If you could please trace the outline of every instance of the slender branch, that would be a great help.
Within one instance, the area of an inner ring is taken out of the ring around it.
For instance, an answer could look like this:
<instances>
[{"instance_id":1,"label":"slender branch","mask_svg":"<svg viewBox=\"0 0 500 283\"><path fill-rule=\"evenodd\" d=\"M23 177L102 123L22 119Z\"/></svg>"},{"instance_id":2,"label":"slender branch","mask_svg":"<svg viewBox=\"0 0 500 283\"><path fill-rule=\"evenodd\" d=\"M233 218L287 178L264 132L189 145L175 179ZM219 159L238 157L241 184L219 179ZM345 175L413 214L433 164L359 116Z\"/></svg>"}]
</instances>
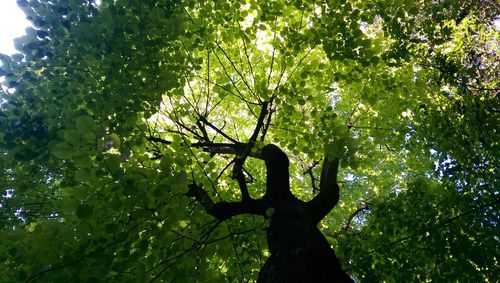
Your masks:
<instances>
[{"instance_id":1,"label":"slender branch","mask_svg":"<svg viewBox=\"0 0 500 283\"><path fill-rule=\"evenodd\" d=\"M309 166L308 167L304 172L304 174L310 175L309 176L311 180L311 186L313 190L313 192L319 191L319 190L316 185L316 179L313 174L313 169L320 163L317 161L313 161L313 164Z\"/></svg>"},{"instance_id":2,"label":"slender branch","mask_svg":"<svg viewBox=\"0 0 500 283\"><path fill-rule=\"evenodd\" d=\"M268 102L264 102L261 107L261 111L255 128L253 133L245 147L243 152L241 156L236 156L235 163L233 168L233 172L238 182L240 189L243 201L250 200L251 198L248 191L245 178L243 172L243 165L247 157L251 152L251 150L257 139L258 135L261 130L263 126L265 117L266 117L267 111Z\"/></svg>"},{"instance_id":3,"label":"slender branch","mask_svg":"<svg viewBox=\"0 0 500 283\"><path fill-rule=\"evenodd\" d=\"M291 73L288 75L283 84L284 85L287 83L294 74L296 70L300 67L302 63L305 59L310 53L312 50L313 49L309 49L304 55L303 57L299 59L299 61L296 66L292 69ZM277 87L276 85L275 91L276 92L274 96L273 94L273 97L277 96L279 93L279 91L277 91L276 90L278 90L279 83L278 81ZM280 80L281 82L281 78L280 76Z\"/></svg>"},{"instance_id":4,"label":"slender branch","mask_svg":"<svg viewBox=\"0 0 500 283\"><path fill-rule=\"evenodd\" d=\"M239 143L238 141L228 135L220 129L208 121L205 117L201 116L200 119L200 121L204 123L221 135L230 141L234 143Z\"/></svg>"},{"instance_id":5,"label":"slender branch","mask_svg":"<svg viewBox=\"0 0 500 283\"><path fill-rule=\"evenodd\" d=\"M235 255L236 255L237 263L240 273L241 278L244 278L245 276L244 274L240 256L240 254L238 251L238 247L235 241L235 239L233 231L229 224L230 223L225 222L225 224L227 228L230 233L231 237L230 237L232 245L233 250Z\"/></svg>"},{"instance_id":6,"label":"slender branch","mask_svg":"<svg viewBox=\"0 0 500 283\"><path fill-rule=\"evenodd\" d=\"M278 97L276 96L281 92L280 85L281 87L281 82L286 71L286 67L283 67L280 72L278 80L276 83L275 88L274 87L272 98Z\"/></svg>"},{"instance_id":7,"label":"slender branch","mask_svg":"<svg viewBox=\"0 0 500 283\"><path fill-rule=\"evenodd\" d=\"M249 103L243 94L237 86L235 81L232 76L228 73L228 71L219 56L215 51L214 54L216 57L224 73L231 83L231 84L239 95L240 96L236 96L245 102L245 103L249 104ZM251 110L250 106L249 109Z\"/></svg>"},{"instance_id":8,"label":"slender branch","mask_svg":"<svg viewBox=\"0 0 500 283\"><path fill-rule=\"evenodd\" d=\"M220 237L212 240L204 241L203 244L209 244L220 241L224 240L233 236L240 235L251 232L255 232L256 229L254 228L250 229L248 229L237 232L234 232L229 234L225 236Z\"/></svg>"},{"instance_id":9,"label":"slender branch","mask_svg":"<svg viewBox=\"0 0 500 283\"><path fill-rule=\"evenodd\" d=\"M178 128L181 128L190 133L193 134L194 137L200 140L203 140L203 138L197 131L192 128L188 126L183 123L181 117L177 114L175 110L172 113L168 112L167 112L169 116L170 120L174 122L174 124L178 126ZM170 96L169 99L171 99ZM170 104L173 105L173 103ZM181 132L180 129L179 132ZM172 116L173 114L173 118Z\"/></svg>"},{"instance_id":10,"label":"slender branch","mask_svg":"<svg viewBox=\"0 0 500 283\"><path fill-rule=\"evenodd\" d=\"M153 137L146 137L147 140L151 142L156 142L169 145L173 143L172 142L161 138Z\"/></svg>"},{"instance_id":11,"label":"slender branch","mask_svg":"<svg viewBox=\"0 0 500 283\"><path fill-rule=\"evenodd\" d=\"M268 102L263 102L261 108L261 109L257 123L253 133L251 137L250 136L249 144L254 144L257 139L259 133L264 124L264 120L268 112L267 108L269 104Z\"/></svg>"},{"instance_id":12,"label":"slender branch","mask_svg":"<svg viewBox=\"0 0 500 283\"><path fill-rule=\"evenodd\" d=\"M223 85L219 84L216 82L198 75L192 75L190 76L185 76L185 78L196 78L204 81L215 86L216 86L225 91L229 94L234 96L239 99L243 100L246 104L255 105L260 105L260 103L256 102L252 102L244 98L237 88L236 87L230 77L227 77L230 79L231 83L236 90L237 90L238 94L232 91L231 89L227 88Z\"/></svg>"},{"instance_id":13,"label":"slender branch","mask_svg":"<svg viewBox=\"0 0 500 283\"><path fill-rule=\"evenodd\" d=\"M362 212L370 209L368 203L364 202L366 203L363 203L352 213L351 214L346 221L345 224L342 225L342 229L347 230L349 229L352 222L354 218L360 214Z\"/></svg>"},{"instance_id":14,"label":"slender branch","mask_svg":"<svg viewBox=\"0 0 500 283\"><path fill-rule=\"evenodd\" d=\"M376 127L368 126L361 126L351 125L350 128L357 129L365 129L374 130L391 131L396 131L395 129L391 128Z\"/></svg>"},{"instance_id":15,"label":"slender branch","mask_svg":"<svg viewBox=\"0 0 500 283\"><path fill-rule=\"evenodd\" d=\"M224 143L204 142L199 142L195 143L191 143L190 146L196 148L205 148L210 151L214 151L216 153L228 153L235 154L237 150L242 148L244 144L245 143ZM147 140L151 142L155 142L170 145L173 143L172 141L157 137L149 136L151 137L146 137Z\"/></svg>"},{"instance_id":16,"label":"slender branch","mask_svg":"<svg viewBox=\"0 0 500 283\"><path fill-rule=\"evenodd\" d=\"M268 88L270 84L271 77L273 69L273 67L275 59L275 48L273 48L272 54L271 61L269 69L269 73L268 74L266 88ZM276 32L274 32L273 39L273 47L276 40Z\"/></svg>"},{"instance_id":17,"label":"slender branch","mask_svg":"<svg viewBox=\"0 0 500 283\"><path fill-rule=\"evenodd\" d=\"M183 7L183 10L186 15L187 15L191 22L192 23L194 24L195 22L191 15L190 14L187 10L186 7Z\"/></svg>"},{"instance_id":18,"label":"slender branch","mask_svg":"<svg viewBox=\"0 0 500 283\"><path fill-rule=\"evenodd\" d=\"M207 100L206 102L207 108L209 104L210 105L210 69L210 51L207 47L207 79L206 90ZM207 113L203 113L206 115L209 111Z\"/></svg>"},{"instance_id":19,"label":"slender branch","mask_svg":"<svg viewBox=\"0 0 500 283\"><path fill-rule=\"evenodd\" d=\"M200 142L192 143L188 146L196 148L202 148L206 152L218 154L230 154L234 155L242 153L246 145L245 143L215 143L210 141L208 142ZM172 141L157 137L146 137L147 140L151 142L155 142L163 144L170 145L173 143ZM254 153L250 152L249 156L260 159L262 159L259 153Z\"/></svg>"},{"instance_id":20,"label":"slender branch","mask_svg":"<svg viewBox=\"0 0 500 283\"><path fill-rule=\"evenodd\" d=\"M248 49L245 40L244 36L243 38L244 33L242 31L241 36L242 34L242 40L244 48L244 52L247 62L248 65L250 70L250 73L252 77L253 80L255 77L253 69L251 62L250 57L248 54ZM237 21L238 26L241 31L242 29L240 23Z\"/></svg>"},{"instance_id":21,"label":"slender branch","mask_svg":"<svg viewBox=\"0 0 500 283\"><path fill-rule=\"evenodd\" d=\"M186 83L190 91L191 95L191 96L193 99L194 100L193 103L188 98L185 93L180 94L189 105L190 107L194 112L198 116L202 116L201 113L198 108L199 102L201 99L201 97L197 99L196 95L194 94L196 93L191 84L188 80L187 83Z\"/></svg>"},{"instance_id":22,"label":"slender branch","mask_svg":"<svg viewBox=\"0 0 500 283\"><path fill-rule=\"evenodd\" d=\"M175 259L179 258L191 252L199 247L199 244L195 243L193 243L193 245L187 249L163 261L159 264L151 269L147 271L148 273L161 266L166 264L170 262L171 263L167 265L163 268L149 281L147 282L151 283L155 281L172 265L173 265Z\"/></svg>"},{"instance_id":23,"label":"slender branch","mask_svg":"<svg viewBox=\"0 0 500 283\"><path fill-rule=\"evenodd\" d=\"M272 108L272 101L270 101L269 104L269 109L268 111L269 115L267 116L267 120L265 124L263 126L262 132L260 140L262 143L265 139L265 137L270 126L272 118L272 115L275 111L276 110Z\"/></svg>"},{"instance_id":24,"label":"slender branch","mask_svg":"<svg viewBox=\"0 0 500 283\"><path fill-rule=\"evenodd\" d=\"M210 141L210 139L207 132L205 128L201 123L199 119L198 121L197 119L196 124L200 130L202 134L203 138L203 140L208 141L206 142Z\"/></svg>"},{"instance_id":25,"label":"slender branch","mask_svg":"<svg viewBox=\"0 0 500 283\"><path fill-rule=\"evenodd\" d=\"M219 42L216 41L215 43L219 50L223 53L227 60L228 60L235 71L240 77L243 82L251 93L255 96L255 94L253 90L245 79L245 78L241 72L238 69L234 63L224 49L220 46Z\"/></svg>"}]
</instances>

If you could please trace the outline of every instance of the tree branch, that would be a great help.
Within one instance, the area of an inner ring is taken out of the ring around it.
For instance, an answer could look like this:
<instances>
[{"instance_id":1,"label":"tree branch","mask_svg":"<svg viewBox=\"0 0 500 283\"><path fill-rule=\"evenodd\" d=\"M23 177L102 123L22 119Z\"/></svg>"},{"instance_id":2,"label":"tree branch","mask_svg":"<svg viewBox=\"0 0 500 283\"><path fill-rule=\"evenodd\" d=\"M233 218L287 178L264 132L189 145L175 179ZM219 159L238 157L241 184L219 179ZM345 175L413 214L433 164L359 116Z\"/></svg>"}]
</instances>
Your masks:
<instances>
[{"instance_id":1,"label":"tree branch","mask_svg":"<svg viewBox=\"0 0 500 283\"><path fill-rule=\"evenodd\" d=\"M221 135L230 141L234 143L239 143L238 141L228 135L220 129L208 121L207 121L205 117L201 116L200 119L200 121L204 123Z\"/></svg>"},{"instance_id":2,"label":"tree branch","mask_svg":"<svg viewBox=\"0 0 500 283\"><path fill-rule=\"evenodd\" d=\"M218 154L228 154L245 156L246 149L248 145L247 143L225 143L203 142L198 142L192 143L189 146L196 148L202 148L206 152ZM170 145L173 143L172 141L157 137L146 137L147 141ZM246 157L250 156L259 159L263 159L261 153L248 150Z\"/></svg>"},{"instance_id":3,"label":"tree branch","mask_svg":"<svg viewBox=\"0 0 500 283\"><path fill-rule=\"evenodd\" d=\"M347 230L349 229L352 222L354 218L360 214L362 212L366 210L370 210L369 206L367 202L364 202L349 216L346 222L342 225L342 229Z\"/></svg>"},{"instance_id":4,"label":"tree branch","mask_svg":"<svg viewBox=\"0 0 500 283\"><path fill-rule=\"evenodd\" d=\"M338 203L339 199L339 191L340 189L337 183L337 176L339 163L339 159L335 157L336 158L331 159L327 156L325 156L322 167L322 172L321 172L319 193L317 196L307 203L312 213L314 221L318 222L327 215L334 206Z\"/></svg>"},{"instance_id":5,"label":"tree branch","mask_svg":"<svg viewBox=\"0 0 500 283\"><path fill-rule=\"evenodd\" d=\"M203 148L207 152L215 153L230 154L236 154L243 150L243 147L246 145L243 143L224 143L202 142L198 142L196 143L191 143L190 146L196 148ZM170 145L173 143L172 141L157 137L149 136L151 137L146 137L147 141ZM253 156L256 157L258 156Z\"/></svg>"},{"instance_id":6,"label":"tree branch","mask_svg":"<svg viewBox=\"0 0 500 283\"><path fill-rule=\"evenodd\" d=\"M235 162L241 162L241 164L243 164L246 158L250 153L252 148L258 137L259 133L263 127L265 118L267 114L268 113L267 108L269 104L268 102L263 102L261 106L261 109L257 123L253 133L248 142L245 148L241 158Z\"/></svg>"},{"instance_id":7,"label":"tree branch","mask_svg":"<svg viewBox=\"0 0 500 283\"><path fill-rule=\"evenodd\" d=\"M242 201L251 200L246 183L243 171L243 165L246 159L250 154L253 146L254 145L263 126L267 111L268 102L263 102L261 108L261 109L257 123L253 133L245 147L243 152L241 156L236 156L235 163L233 169L233 173L239 185L242 197Z\"/></svg>"},{"instance_id":8,"label":"tree branch","mask_svg":"<svg viewBox=\"0 0 500 283\"><path fill-rule=\"evenodd\" d=\"M235 162L233 169L234 178L236 179L240 188L242 200L244 202L252 199L248 191L247 185L243 171L243 164L238 163L240 162Z\"/></svg>"},{"instance_id":9,"label":"tree branch","mask_svg":"<svg viewBox=\"0 0 500 283\"><path fill-rule=\"evenodd\" d=\"M268 112L268 102L262 102L261 109L254 131L251 136L248 143L244 144L237 141L226 135L216 127L208 122L204 117L200 117L200 121L212 128L234 143L222 143L200 142L191 144L192 147L203 148L203 150L212 153L221 153L236 154L233 170L234 177L237 181L241 192L242 201L231 203L224 202L215 204L206 191L194 184L190 185L187 195L196 198L199 203L203 206L207 213L221 220L227 219L235 215L244 213L259 214L265 214L265 208L262 212L262 205L257 201L252 199L248 191L246 180L243 171L243 165L246 159L250 155L257 158L262 158L259 153L252 153L252 148L255 143L264 124L264 121ZM151 136L146 139L151 142L155 142L169 145L173 142L160 138Z\"/></svg>"},{"instance_id":10,"label":"tree branch","mask_svg":"<svg viewBox=\"0 0 500 283\"><path fill-rule=\"evenodd\" d=\"M249 214L260 215L264 216L267 208L267 204L261 199L257 200L250 199L245 201L235 202L224 202L214 203L213 201L205 190L199 186L195 184L191 184L187 193L186 194L187 196L194 197L204 208L207 213L212 216L221 221L226 220L234 216L242 214Z\"/></svg>"},{"instance_id":11,"label":"tree branch","mask_svg":"<svg viewBox=\"0 0 500 283\"><path fill-rule=\"evenodd\" d=\"M219 42L215 41L215 43L218 48L223 54L229 62L235 71L240 77L243 82L249 91L255 96L255 94L253 90L246 80L242 73L239 71L235 64L226 52L220 45Z\"/></svg>"},{"instance_id":12,"label":"tree branch","mask_svg":"<svg viewBox=\"0 0 500 283\"><path fill-rule=\"evenodd\" d=\"M312 165L308 166L308 167L304 172L304 174L310 175L309 176L311 180L311 186L313 190L313 192L315 192L319 191L319 190L316 185L316 181L317 181L315 177L314 176L313 172L312 172L315 167L319 164L319 161L313 161Z\"/></svg>"},{"instance_id":13,"label":"tree branch","mask_svg":"<svg viewBox=\"0 0 500 283\"><path fill-rule=\"evenodd\" d=\"M265 125L263 125L262 133L261 136L260 141L263 142L265 138L267 132L271 123L272 115L275 111L272 107L272 99L269 103L269 108L267 118Z\"/></svg>"}]
</instances>

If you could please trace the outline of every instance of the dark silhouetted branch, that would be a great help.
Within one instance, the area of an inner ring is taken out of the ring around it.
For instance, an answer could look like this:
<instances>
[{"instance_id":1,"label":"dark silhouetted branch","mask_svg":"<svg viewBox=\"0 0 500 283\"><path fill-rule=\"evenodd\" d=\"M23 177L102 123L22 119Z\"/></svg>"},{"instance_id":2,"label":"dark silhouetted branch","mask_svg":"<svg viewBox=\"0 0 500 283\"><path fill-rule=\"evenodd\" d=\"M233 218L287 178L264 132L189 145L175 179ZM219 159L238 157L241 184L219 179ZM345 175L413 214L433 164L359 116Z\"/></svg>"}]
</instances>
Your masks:
<instances>
[{"instance_id":1,"label":"dark silhouetted branch","mask_svg":"<svg viewBox=\"0 0 500 283\"><path fill-rule=\"evenodd\" d=\"M313 192L315 192L319 191L319 190L316 185L316 179L314 176L313 172L312 172L315 167L319 164L319 161L313 161L313 164L309 166L308 167L304 172L304 174L306 174L310 177L311 181L311 186L313 190Z\"/></svg>"},{"instance_id":2,"label":"dark silhouetted branch","mask_svg":"<svg viewBox=\"0 0 500 283\"><path fill-rule=\"evenodd\" d=\"M352 213L351 214L346 221L342 226L342 229L347 230L349 229L352 222L355 217L356 217L362 212L366 210L370 210L368 203L364 202L366 203L363 203Z\"/></svg>"},{"instance_id":3,"label":"dark silhouetted branch","mask_svg":"<svg viewBox=\"0 0 500 283\"><path fill-rule=\"evenodd\" d=\"M208 121L203 117L200 117L200 121L204 123L221 135L230 141L234 143L239 143L239 142L228 135L220 129Z\"/></svg>"},{"instance_id":4,"label":"dark silhouetted branch","mask_svg":"<svg viewBox=\"0 0 500 283\"><path fill-rule=\"evenodd\" d=\"M266 203L262 200L257 200L249 199L244 201L236 202L224 202L214 203L213 201L205 190L199 186L195 184L191 184L187 193L186 194L187 196L194 197L203 207L208 214L214 217L219 220L225 220L237 215L245 214L249 214L260 215L264 216L266 211L267 207Z\"/></svg>"},{"instance_id":5,"label":"dark silhouetted branch","mask_svg":"<svg viewBox=\"0 0 500 283\"><path fill-rule=\"evenodd\" d=\"M325 216L326 216L333 207L338 203L339 199L339 187L337 183L337 176L339 164L339 159L335 158L331 159L325 156L322 167L320 182L319 194L308 203L312 212L314 220L318 222Z\"/></svg>"},{"instance_id":6,"label":"dark silhouetted branch","mask_svg":"<svg viewBox=\"0 0 500 283\"><path fill-rule=\"evenodd\" d=\"M247 201L251 199L250 195L248 191L247 184L244 173L243 172L243 165L238 162L237 161L234 165L233 170L234 177L237 181L241 192L242 201Z\"/></svg>"}]
</instances>

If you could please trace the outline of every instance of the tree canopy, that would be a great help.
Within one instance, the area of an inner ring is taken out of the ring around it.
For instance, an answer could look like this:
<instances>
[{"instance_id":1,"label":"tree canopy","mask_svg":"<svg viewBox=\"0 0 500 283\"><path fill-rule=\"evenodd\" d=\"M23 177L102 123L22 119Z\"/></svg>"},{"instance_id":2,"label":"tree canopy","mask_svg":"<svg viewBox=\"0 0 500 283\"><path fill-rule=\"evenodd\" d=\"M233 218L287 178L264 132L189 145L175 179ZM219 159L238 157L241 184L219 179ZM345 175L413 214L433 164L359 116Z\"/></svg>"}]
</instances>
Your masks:
<instances>
[{"instance_id":1,"label":"tree canopy","mask_svg":"<svg viewBox=\"0 0 500 283\"><path fill-rule=\"evenodd\" d=\"M265 233L274 212L273 205L258 213L218 217L207 208L207 201L232 204L245 199L265 199L270 167L262 153L272 143L286 154L291 193L304 203L315 199L326 185L327 166L333 166L339 201L317 225L348 274L357 282L495 282L499 273L499 163L499 21L496 0L417 1L413 0L336 1L268 0L185 0L17 0L33 26L14 42L19 53L9 56L0 53L2 86L0 98L0 278L6 282L255 282L269 255Z\"/></svg>"}]
</instances>

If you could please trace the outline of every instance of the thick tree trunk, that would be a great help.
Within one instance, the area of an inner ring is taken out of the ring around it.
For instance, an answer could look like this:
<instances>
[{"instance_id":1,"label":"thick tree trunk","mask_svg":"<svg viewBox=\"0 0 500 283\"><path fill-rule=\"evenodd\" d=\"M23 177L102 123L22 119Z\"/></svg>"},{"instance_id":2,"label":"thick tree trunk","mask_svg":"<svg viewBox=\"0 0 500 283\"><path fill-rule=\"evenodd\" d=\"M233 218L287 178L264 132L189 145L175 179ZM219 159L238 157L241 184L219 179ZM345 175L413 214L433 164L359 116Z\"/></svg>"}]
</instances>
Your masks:
<instances>
[{"instance_id":1,"label":"thick tree trunk","mask_svg":"<svg viewBox=\"0 0 500 283\"><path fill-rule=\"evenodd\" d=\"M343 270L334 252L325 238L316 226L316 223L311 222L311 217L308 212L307 207L304 203L298 200L294 200L280 207L276 207L269 226L267 230L267 237L269 250L271 254L260 272L258 280L259 283L301 282L305 283L314 282L353 282L351 278Z\"/></svg>"},{"instance_id":2,"label":"thick tree trunk","mask_svg":"<svg viewBox=\"0 0 500 283\"><path fill-rule=\"evenodd\" d=\"M267 232L268 247L271 254L261 270L258 279L258 283L323 283L330 282L335 283L354 282L342 268L334 252L325 238L317 227L318 222L336 205L339 199L339 188L337 184L338 159L325 157L323 165L320 183L320 193L313 199L306 203L299 200L291 193L289 183L289 160L285 153L275 145L270 144L263 148L261 158L265 161L267 173L266 188L266 194L260 199L254 200L248 194L245 198L244 191L246 187L244 179L240 177L239 181L242 192L242 200L238 202L222 202L214 203L204 189L195 184L191 185L187 195L196 198L209 214L220 220L226 220L236 215L248 213L264 216L271 207L274 211Z\"/></svg>"},{"instance_id":3,"label":"thick tree trunk","mask_svg":"<svg viewBox=\"0 0 500 283\"><path fill-rule=\"evenodd\" d=\"M335 206L338 201L339 188L336 183L337 177L338 160L330 160L325 157L322 172L319 195L309 202L305 203L295 198L289 188L289 163L287 155L274 145L268 145L263 148L263 158L266 164L267 174L267 189L264 198L274 210L267 232L268 247L271 255L261 270L258 279L258 283L303 282L354 282L344 271L329 244L317 227L318 222Z\"/></svg>"}]
</instances>

